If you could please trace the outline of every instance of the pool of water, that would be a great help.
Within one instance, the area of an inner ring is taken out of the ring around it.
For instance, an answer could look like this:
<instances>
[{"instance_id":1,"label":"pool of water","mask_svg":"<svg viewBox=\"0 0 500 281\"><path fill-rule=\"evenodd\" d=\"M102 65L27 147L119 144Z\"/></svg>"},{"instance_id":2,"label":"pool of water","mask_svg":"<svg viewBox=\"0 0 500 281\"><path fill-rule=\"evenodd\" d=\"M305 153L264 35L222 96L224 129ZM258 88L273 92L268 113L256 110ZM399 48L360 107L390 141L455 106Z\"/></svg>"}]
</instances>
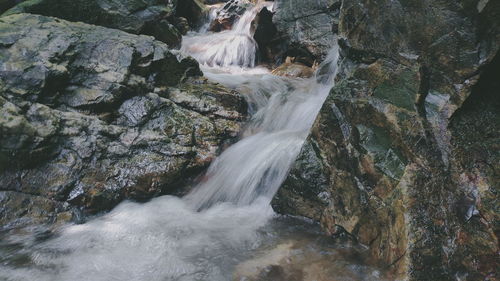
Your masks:
<instances>
[{"instance_id":1,"label":"pool of water","mask_svg":"<svg viewBox=\"0 0 500 281\"><path fill-rule=\"evenodd\" d=\"M229 203L222 203L200 212L195 211L182 199L170 196L164 196L143 204L128 202L123 203L108 214L93 219L84 224L71 224L48 230L42 227L11 230L0 234L0 280L45 281L82 281L133 280L142 281L167 280L192 281L257 280L288 281L301 280L305 281L348 280L384 280L382 271L368 265L367 250L363 247L354 245L325 236L318 225L305 219L275 214L267 203L257 202L248 206L239 207Z\"/></svg>"}]
</instances>

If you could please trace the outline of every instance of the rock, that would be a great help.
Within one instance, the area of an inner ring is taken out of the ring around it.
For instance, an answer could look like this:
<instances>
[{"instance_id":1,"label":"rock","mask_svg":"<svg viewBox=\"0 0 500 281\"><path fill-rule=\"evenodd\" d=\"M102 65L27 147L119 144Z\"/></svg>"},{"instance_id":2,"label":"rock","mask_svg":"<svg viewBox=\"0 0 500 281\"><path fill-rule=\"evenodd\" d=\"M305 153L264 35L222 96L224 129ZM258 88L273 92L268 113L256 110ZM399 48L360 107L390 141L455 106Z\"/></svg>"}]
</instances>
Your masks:
<instances>
[{"instance_id":1,"label":"rock","mask_svg":"<svg viewBox=\"0 0 500 281\"><path fill-rule=\"evenodd\" d=\"M86 214L110 209L124 199L145 200L157 195L177 192L186 182L209 164L224 144L236 137L246 113L246 104L240 95L221 86L209 83L204 79L196 61L190 58L179 61L168 49L167 45L146 36L140 36L101 27L30 14L16 14L0 18L0 64L4 67L0 71L0 145L0 182L3 204L0 213L0 224L7 227L32 222L50 222L58 219L57 213L82 209Z\"/></svg>"},{"instance_id":2,"label":"rock","mask_svg":"<svg viewBox=\"0 0 500 281\"><path fill-rule=\"evenodd\" d=\"M217 11L215 18L211 23L209 29L211 31L218 32L231 29L233 25L253 4L247 0L230 0L225 4L224 4L222 8Z\"/></svg>"},{"instance_id":3,"label":"rock","mask_svg":"<svg viewBox=\"0 0 500 281\"><path fill-rule=\"evenodd\" d=\"M23 0L0 0L0 14L13 7L17 4L21 2Z\"/></svg>"},{"instance_id":4,"label":"rock","mask_svg":"<svg viewBox=\"0 0 500 281\"><path fill-rule=\"evenodd\" d=\"M498 96L491 94L499 87L492 77L499 71L500 27L499 4L491 1L482 6L473 1L458 2L454 1L384 1L375 3L371 1L348 0L343 2L340 12L339 32L342 60L336 84L322 108L310 136L290 174L274 200L275 208L279 211L308 217L320 222L327 233L334 234L347 230L357 241L369 247L374 262L389 267L394 279L423 280L495 280L498 266L498 211L492 202L499 185L497 173L500 160L497 145L500 141L497 127L499 115Z\"/></svg>"},{"instance_id":5,"label":"rock","mask_svg":"<svg viewBox=\"0 0 500 281\"><path fill-rule=\"evenodd\" d=\"M3 15L9 15L19 13L30 13L56 17L70 21L78 21L118 29L135 34L144 34L153 36L157 39L166 43L171 47L176 47L180 45L181 39L180 32L166 21L175 14L176 0L150 0L146 1L140 0L119 1L109 0L27 0L8 11Z\"/></svg>"},{"instance_id":6,"label":"rock","mask_svg":"<svg viewBox=\"0 0 500 281\"><path fill-rule=\"evenodd\" d=\"M178 2L176 10L176 17L182 17L187 19L191 27L195 28L201 25L203 20L207 17L209 11L208 7L199 0L182 0Z\"/></svg>"},{"instance_id":7,"label":"rock","mask_svg":"<svg viewBox=\"0 0 500 281\"><path fill-rule=\"evenodd\" d=\"M273 22L274 13L268 10L265 6L256 16L254 20L255 30L254 34L254 38L258 46L259 50L259 60L263 62L273 63L281 60L280 56L282 55L278 46L279 46L281 42L278 42L277 39L278 30Z\"/></svg>"},{"instance_id":8,"label":"rock","mask_svg":"<svg viewBox=\"0 0 500 281\"><path fill-rule=\"evenodd\" d=\"M187 19L182 17L175 17L173 21L174 26L175 26L182 35L186 35L187 33L190 29L189 23Z\"/></svg>"},{"instance_id":9,"label":"rock","mask_svg":"<svg viewBox=\"0 0 500 281\"><path fill-rule=\"evenodd\" d=\"M272 247L266 246L258 248L256 253L252 258L237 265L233 274L233 280L264 281L304 281L309 280L326 281L349 280L380 279L384 279L384 273L373 269L365 265L358 264L365 259L365 254L353 247L348 247L344 244L342 249L333 243L322 241L322 247L319 247L310 241L311 237L306 238L290 238ZM319 237L315 237L317 241L322 239Z\"/></svg>"},{"instance_id":10,"label":"rock","mask_svg":"<svg viewBox=\"0 0 500 281\"><path fill-rule=\"evenodd\" d=\"M315 60L320 61L324 59L335 40L334 36L338 20L340 1L334 0L305 1L303 0L275 0L275 7L276 13L272 19L275 24L280 38L277 42L282 44L281 48L283 53L282 58L289 56L296 57L299 61L308 65L312 65Z\"/></svg>"},{"instance_id":11,"label":"rock","mask_svg":"<svg viewBox=\"0 0 500 281\"><path fill-rule=\"evenodd\" d=\"M171 48L179 48L181 44L182 38L182 33L177 27L173 25L167 20L163 19L164 20L159 20L149 24L145 26L144 34L153 36L156 39L167 44ZM184 26L180 25L184 32L184 34L187 33Z\"/></svg>"},{"instance_id":12,"label":"rock","mask_svg":"<svg viewBox=\"0 0 500 281\"><path fill-rule=\"evenodd\" d=\"M204 3L208 5L212 5L220 3L228 2L230 0L204 0Z\"/></svg>"},{"instance_id":13,"label":"rock","mask_svg":"<svg viewBox=\"0 0 500 281\"><path fill-rule=\"evenodd\" d=\"M287 62L278 67L272 71L272 74L280 76L291 77L309 78L313 76L314 72L312 68L299 63L295 63Z\"/></svg>"},{"instance_id":14,"label":"rock","mask_svg":"<svg viewBox=\"0 0 500 281\"><path fill-rule=\"evenodd\" d=\"M70 209L68 203L61 202L40 196L36 196L13 191L0 191L0 214L2 225L2 229L6 229L29 225L39 225L43 224L69 222L71 219L71 212L67 211ZM66 217L65 215L70 215Z\"/></svg>"}]
</instances>

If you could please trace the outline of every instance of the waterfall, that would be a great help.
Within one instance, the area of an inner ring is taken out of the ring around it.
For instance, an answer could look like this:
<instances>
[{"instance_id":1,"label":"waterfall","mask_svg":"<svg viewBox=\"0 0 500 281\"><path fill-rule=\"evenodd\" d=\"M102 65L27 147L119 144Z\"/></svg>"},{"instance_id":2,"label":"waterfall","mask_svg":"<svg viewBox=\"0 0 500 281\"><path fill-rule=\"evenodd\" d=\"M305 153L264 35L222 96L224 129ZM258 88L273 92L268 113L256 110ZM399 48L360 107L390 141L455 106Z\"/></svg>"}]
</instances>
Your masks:
<instances>
[{"instance_id":1,"label":"waterfall","mask_svg":"<svg viewBox=\"0 0 500 281\"><path fill-rule=\"evenodd\" d=\"M287 79L266 74L240 74L239 84L236 88L246 88L248 98L257 108L244 133L242 139L222 153L214 162L207 171L206 181L202 183L191 193L184 198L196 208L205 208L219 202L231 202L237 205L247 205L262 197L269 203L286 176L290 167L299 153L319 110L331 88L330 79L325 83L319 83L315 77L307 80L299 79ZM207 76L226 85L232 85L227 77L211 73ZM277 87L271 88L258 82L274 83ZM253 99L263 99L267 101L259 106ZM338 52L333 48L331 59L336 60ZM335 68L330 72L330 76L334 76Z\"/></svg>"},{"instance_id":2,"label":"waterfall","mask_svg":"<svg viewBox=\"0 0 500 281\"><path fill-rule=\"evenodd\" d=\"M314 77L309 79L290 79L273 76L264 70L259 73L252 70L248 71L243 68L227 68L227 66L236 65L243 67L252 66L255 59L256 45L250 35L252 21L255 16L264 6L271 8L270 2L260 2L253 8L246 12L230 31L219 34L193 36L184 41L183 52L196 57L208 66L203 68L204 74L212 80L241 91L245 94L254 112L253 116L243 134L244 138L222 153L209 168L206 174L206 181L197 186L185 199L196 209L203 209L221 202L230 202L238 206L249 205L261 197L268 205L287 175L290 167L296 158L322 105L332 86L332 82L337 70L338 51L336 47L332 49ZM210 50L201 56L198 50ZM215 36L213 40L206 40L211 36ZM215 46L211 45L215 41L219 42ZM240 53L240 49L246 50ZM220 57L224 60L215 59Z\"/></svg>"},{"instance_id":3,"label":"waterfall","mask_svg":"<svg viewBox=\"0 0 500 281\"><path fill-rule=\"evenodd\" d=\"M9 276L6 280L73 281L143 280L156 281L174 280L179 281L213 281L232 280L234 271L237 265L255 255L255 250L262 246L276 244L276 237L288 232L297 235L314 226L308 225L299 231L295 226L301 223L294 221L293 227L269 223L276 217L269 203L287 175L300 150L319 111L332 86L337 67L338 51L334 46L315 77L308 79L294 79L275 76L265 69L255 66L256 45L252 37L251 24L254 17L263 6L271 8L271 2L259 2L254 8L247 11L234 26L232 30L219 33L192 33L183 39L182 53L195 57L200 63L207 78L241 92L247 99L250 106L251 118L239 141L224 151L210 166L203 181L183 198L163 196L144 204L124 202L107 214L81 225L69 225L63 228L58 236L41 243L30 244L24 252L30 255L34 265L27 267L11 267L0 264L0 277ZM315 244L317 255L330 252L331 248L324 250Z\"/></svg>"},{"instance_id":4,"label":"waterfall","mask_svg":"<svg viewBox=\"0 0 500 281\"><path fill-rule=\"evenodd\" d=\"M202 64L210 66L230 66L234 65L246 67L254 67L256 58L257 44L253 38L252 22L258 12L264 7L271 9L274 3L270 2L261 1L251 9L244 13L235 23L232 29L218 33L210 33L197 36L184 38L183 45L181 51L189 54L198 60ZM215 10L212 10L210 19L213 19Z\"/></svg>"}]
</instances>

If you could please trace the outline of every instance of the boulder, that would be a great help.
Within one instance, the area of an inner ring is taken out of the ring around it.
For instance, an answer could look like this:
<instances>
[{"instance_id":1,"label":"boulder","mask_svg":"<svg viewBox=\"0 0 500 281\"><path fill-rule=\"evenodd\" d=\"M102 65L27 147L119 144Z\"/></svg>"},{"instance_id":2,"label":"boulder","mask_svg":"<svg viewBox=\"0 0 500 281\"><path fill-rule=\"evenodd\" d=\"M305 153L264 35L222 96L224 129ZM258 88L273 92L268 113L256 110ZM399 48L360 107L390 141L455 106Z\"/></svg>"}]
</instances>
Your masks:
<instances>
[{"instance_id":1,"label":"boulder","mask_svg":"<svg viewBox=\"0 0 500 281\"><path fill-rule=\"evenodd\" d=\"M121 30L135 34L143 34L150 35L163 42L168 44L171 48L180 46L181 36L178 30L166 20L172 19L176 11L177 0L130 0L126 1L106 0L29 0L23 2L6 12L4 15L9 15L19 13L30 13L61 18L70 21L78 21Z\"/></svg>"},{"instance_id":2,"label":"boulder","mask_svg":"<svg viewBox=\"0 0 500 281\"><path fill-rule=\"evenodd\" d=\"M196 28L200 26L207 17L209 12L209 8L200 0L182 0L178 2L176 10L176 16L185 18L188 20L189 24L192 28Z\"/></svg>"},{"instance_id":3,"label":"boulder","mask_svg":"<svg viewBox=\"0 0 500 281\"><path fill-rule=\"evenodd\" d=\"M309 78L313 76L314 74L314 70L310 67L304 65L300 63L286 62L281 65L273 70L272 74L280 76L288 77L305 78Z\"/></svg>"},{"instance_id":4,"label":"boulder","mask_svg":"<svg viewBox=\"0 0 500 281\"><path fill-rule=\"evenodd\" d=\"M493 280L497 278L498 256L499 211L493 202L499 186L498 175L500 156L498 152L500 107L497 93L498 79L491 78L499 73L500 26L499 3L492 1L383 1L345 0L340 11L339 34L342 60L336 84L323 106L306 143L290 174L273 202L279 212L309 217L320 222L328 234L348 233L357 241L369 247L373 261L388 268L396 280Z\"/></svg>"},{"instance_id":5,"label":"boulder","mask_svg":"<svg viewBox=\"0 0 500 281\"><path fill-rule=\"evenodd\" d=\"M247 0L230 0L222 6L222 8L218 10L214 19L210 24L209 29L210 31L219 32L225 30L230 30L235 22L247 11L247 9L253 6L251 2Z\"/></svg>"},{"instance_id":6,"label":"boulder","mask_svg":"<svg viewBox=\"0 0 500 281\"><path fill-rule=\"evenodd\" d=\"M125 199L146 200L156 195L178 192L190 178L206 167L220 151L220 147L236 137L246 113L246 104L240 95L219 85L210 83L203 78L197 62L190 58L179 59L168 50L167 45L148 37L81 23L75 23L33 14L16 14L0 18L0 93L0 179L2 208L0 212L0 225L7 227L43 221L48 222L63 218L70 218L80 210L85 214L108 210Z\"/></svg>"},{"instance_id":7,"label":"boulder","mask_svg":"<svg viewBox=\"0 0 500 281\"><path fill-rule=\"evenodd\" d=\"M190 29L189 23L187 19L182 17L175 17L173 21L173 24L182 35L186 35L187 33Z\"/></svg>"}]
</instances>

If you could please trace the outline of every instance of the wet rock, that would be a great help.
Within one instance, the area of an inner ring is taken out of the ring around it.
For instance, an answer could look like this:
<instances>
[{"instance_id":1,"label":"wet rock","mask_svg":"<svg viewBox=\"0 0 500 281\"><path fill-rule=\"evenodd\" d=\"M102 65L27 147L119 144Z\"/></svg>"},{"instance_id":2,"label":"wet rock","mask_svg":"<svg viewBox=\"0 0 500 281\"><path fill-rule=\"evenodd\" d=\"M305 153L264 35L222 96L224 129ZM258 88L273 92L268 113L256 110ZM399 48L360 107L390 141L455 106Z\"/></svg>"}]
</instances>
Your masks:
<instances>
[{"instance_id":1,"label":"wet rock","mask_svg":"<svg viewBox=\"0 0 500 281\"><path fill-rule=\"evenodd\" d=\"M351 0L343 2L340 12L339 31L342 61L337 82L320 112L308 141L274 203L280 211L313 218L321 223L326 232L334 234L343 229L353 235L357 241L369 246L374 261L389 267L395 278L406 278L412 280L494 280L497 276L494 268L498 266L498 209L491 204L499 182L494 172L499 161L495 143L499 142L496 125L499 112L498 97L491 94L497 86L491 77L498 72L498 51L500 47L498 4L490 1L483 7L476 2L394 1L378 2Z\"/></svg>"},{"instance_id":2,"label":"wet rock","mask_svg":"<svg viewBox=\"0 0 500 281\"><path fill-rule=\"evenodd\" d=\"M208 5L211 5L221 3L227 2L230 0L204 0L204 3Z\"/></svg>"},{"instance_id":3,"label":"wet rock","mask_svg":"<svg viewBox=\"0 0 500 281\"><path fill-rule=\"evenodd\" d=\"M275 24L279 33L280 41L283 54L283 59L287 56L301 58L303 63L310 65L316 60L320 61L324 59L335 40L334 35L338 21L340 1L328 0L313 1L293 0L276 0L275 5L276 13L272 19Z\"/></svg>"},{"instance_id":4,"label":"wet rock","mask_svg":"<svg viewBox=\"0 0 500 281\"><path fill-rule=\"evenodd\" d=\"M174 26L175 26L182 35L186 35L187 33L190 29L189 23L187 19L182 17L175 17L173 21Z\"/></svg>"},{"instance_id":5,"label":"wet rock","mask_svg":"<svg viewBox=\"0 0 500 281\"><path fill-rule=\"evenodd\" d=\"M366 266L358 264L363 258L364 254L356 249L349 248L350 254L346 254L342 249L337 249L331 244L326 247L321 249L306 239L290 239L282 242L274 247L262 247L253 258L238 264L233 275L233 280L264 281L306 281L310 280L325 281L348 280L362 280L366 278L373 280L383 279L383 273Z\"/></svg>"},{"instance_id":6,"label":"wet rock","mask_svg":"<svg viewBox=\"0 0 500 281\"><path fill-rule=\"evenodd\" d=\"M176 47L180 44L181 38L179 31L169 24L166 20L174 15L177 1L173 0L162 1L158 0L144 1L140 0L120 1L106 0L102 1L94 0L27 0L8 11L3 15L9 15L19 13L30 13L56 17L70 21L78 21L118 29L135 34L144 34L153 36L157 39L166 43L171 47Z\"/></svg>"},{"instance_id":7,"label":"wet rock","mask_svg":"<svg viewBox=\"0 0 500 281\"><path fill-rule=\"evenodd\" d=\"M179 48L181 44L182 38L182 33L177 26L172 24L168 20L164 19L162 20L156 21L145 26L143 34L150 35L156 39L167 44L171 48ZM183 28L184 34L186 33L185 26L182 26L182 23L179 23L180 27Z\"/></svg>"},{"instance_id":8,"label":"wet rock","mask_svg":"<svg viewBox=\"0 0 500 281\"><path fill-rule=\"evenodd\" d=\"M244 14L246 10L252 6L251 2L247 0L231 0L226 3L223 6L220 10L218 10L215 18L210 25L209 30L216 32L219 32L224 30L228 30L232 28L234 22L238 19Z\"/></svg>"},{"instance_id":9,"label":"wet rock","mask_svg":"<svg viewBox=\"0 0 500 281\"><path fill-rule=\"evenodd\" d=\"M265 6L256 16L253 23L255 27L254 38L258 46L259 50L259 60L262 62L272 63L277 62L281 60L280 56L282 55L279 46L281 43L277 41L278 39L278 31L273 21L274 13L268 10Z\"/></svg>"},{"instance_id":10,"label":"wet rock","mask_svg":"<svg viewBox=\"0 0 500 281\"><path fill-rule=\"evenodd\" d=\"M168 50L168 46L147 36L140 36L101 27L30 14L16 14L0 18L1 63L4 67L0 72L0 113L0 185L6 202L0 216L0 223L5 226L40 221L47 222L57 220L57 213L81 209L87 214L110 209L124 199L145 200L157 195L175 192L191 177L207 166L217 154L221 145L237 136L246 112L246 104L240 95L219 85L212 84L204 79L196 61L190 58L180 60Z\"/></svg>"},{"instance_id":11,"label":"wet rock","mask_svg":"<svg viewBox=\"0 0 500 281\"><path fill-rule=\"evenodd\" d=\"M202 22L207 16L209 11L208 7L200 0L182 0L178 1L175 15L178 17L182 17L188 20L190 26L194 28L199 26Z\"/></svg>"},{"instance_id":12,"label":"wet rock","mask_svg":"<svg viewBox=\"0 0 500 281\"><path fill-rule=\"evenodd\" d=\"M309 78L313 76L314 72L312 68L299 63L286 62L278 67L272 71L272 74L280 76L291 77Z\"/></svg>"},{"instance_id":13,"label":"wet rock","mask_svg":"<svg viewBox=\"0 0 500 281\"><path fill-rule=\"evenodd\" d=\"M29 194L24 194L20 192L10 191L0 191L0 216L2 219L2 228L12 228L20 226L29 225L67 222L71 220L71 212L67 211L70 209L68 203L60 202L40 196L36 196ZM6 222L10 223L3 225Z\"/></svg>"}]
</instances>

